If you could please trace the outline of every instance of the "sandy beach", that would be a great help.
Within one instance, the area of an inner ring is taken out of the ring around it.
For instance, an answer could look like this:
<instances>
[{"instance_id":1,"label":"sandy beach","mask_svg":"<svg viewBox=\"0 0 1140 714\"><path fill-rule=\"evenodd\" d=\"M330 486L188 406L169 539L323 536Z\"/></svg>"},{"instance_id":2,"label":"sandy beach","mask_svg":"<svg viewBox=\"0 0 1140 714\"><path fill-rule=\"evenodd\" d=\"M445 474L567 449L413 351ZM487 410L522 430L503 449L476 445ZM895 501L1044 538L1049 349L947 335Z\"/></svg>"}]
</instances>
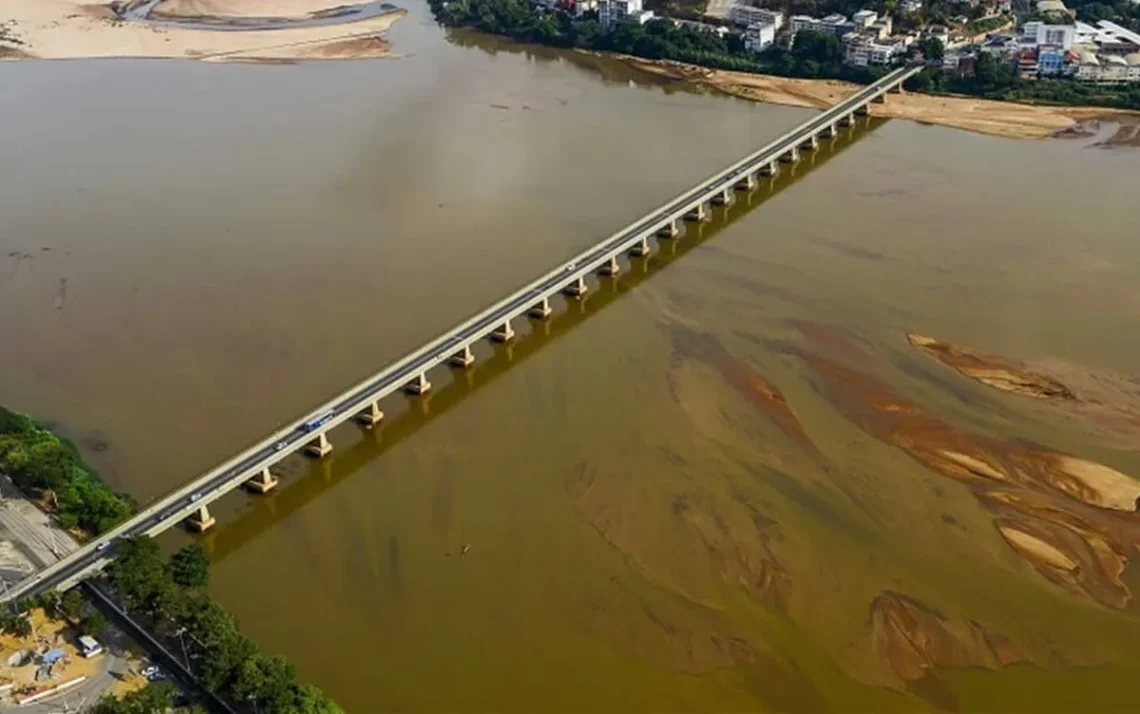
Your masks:
<instances>
[{"instance_id":1,"label":"sandy beach","mask_svg":"<svg viewBox=\"0 0 1140 714\"><path fill-rule=\"evenodd\" d=\"M871 113L876 116L905 119L1011 138L1046 138L1072 129L1082 122L1093 120L1116 121L1132 126L1140 123L1140 113L1093 107L1061 107L1019 104L966 97L948 97L909 93L891 94L887 103L871 105ZM705 86L745 99L797 106L824 108L832 106L858 90L858 85L834 80L798 79L710 69L666 61L651 61L629 57L627 61L636 68L658 77Z\"/></svg>"},{"instance_id":2,"label":"sandy beach","mask_svg":"<svg viewBox=\"0 0 1140 714\"><path fill-rule=\"evenodd\" d=\"M164 0L157 5L154 17L183 17L218 24L219 29L180 27L165 24L126 20L118 16L108 3L84 3L77 0L6 0L0 12L0 21L10 21L10 31L21 43L5 59L61 59L106 57L185 58L213 61L273 62L324 59L382 58L392 56L384 33L405 11L399 10L379 16L318 26L236 30L226 25L240 25L258 18L305 20L344 5L333 0L283 0L268 8L267 3L250 0Z\"/></svg>"}]
</instances>

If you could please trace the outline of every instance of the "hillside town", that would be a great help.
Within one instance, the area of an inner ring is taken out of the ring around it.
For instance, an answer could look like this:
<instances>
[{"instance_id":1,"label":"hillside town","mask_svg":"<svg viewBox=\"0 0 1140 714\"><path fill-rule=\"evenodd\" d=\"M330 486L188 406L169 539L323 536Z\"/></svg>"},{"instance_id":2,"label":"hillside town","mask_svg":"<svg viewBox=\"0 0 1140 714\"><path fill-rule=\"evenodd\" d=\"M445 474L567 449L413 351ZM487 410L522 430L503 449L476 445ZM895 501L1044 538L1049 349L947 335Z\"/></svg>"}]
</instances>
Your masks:
<instances>
[{"instance_id":1,"label":"hillside town","mask_svg":"<svg viewBox=\"0 0 1140 714\"><path fill-rule=\"evenodd\" d=\"M1076 20L1077 14L1060 0L1042 0L1021 13L1015 11L1011 0L967 0L971 13L951 18L944 24L923 23L924 0L901 0L894 17L864 8L849 16L833 13L822 17L794 14L742 2L710 4L702 21L664 17L645 7L643 0L531 0L532 6L550 10L561 9L578 18L596 11L602 33L612 31L625 22L644 24L657 18L702 27L722 37L734 33L742 37L745 48L759 55L776 46L791 47L798 35L806 30L840 39L845 63L854 67L884 67L915 57L964 78L973 77L978 58L984 54L1015 69L1020 79L1067 78L1083 82L1108 85L1140 82L1140 34L1108 19L1097 20L1092 24ZM908 19L903 28L893 19L900 16Z\"/></svg>"}]
</instances>

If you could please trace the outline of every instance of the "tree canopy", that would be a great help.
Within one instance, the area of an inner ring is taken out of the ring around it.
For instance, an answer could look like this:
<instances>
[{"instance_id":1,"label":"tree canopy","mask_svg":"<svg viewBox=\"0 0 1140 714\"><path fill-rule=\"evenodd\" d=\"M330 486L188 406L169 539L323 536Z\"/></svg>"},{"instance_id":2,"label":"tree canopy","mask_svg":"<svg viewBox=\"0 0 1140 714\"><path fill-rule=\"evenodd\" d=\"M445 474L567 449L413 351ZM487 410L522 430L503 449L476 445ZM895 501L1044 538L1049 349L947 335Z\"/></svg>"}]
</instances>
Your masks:
<instances>
[{"instance_id":1,"label":"tree canopy","mask_svg":"<svg viewBox=\"0 0 1140 714\"><path fill-rule=\"evenodd\" d=\"M56 518L64 528L79 529L89 535L103 533L135 513L135 504L129 495L114 492L83 462L76 448L70 441L60 438L28 417L0 407L0 471L8 473L19 487L34 494L48 496L49 502L54 502Z\"/></svg>"},{"instance_id":2,"label":"tree canopy","mask_svg":"<svg viewBox=\"0 0 1140 714\"><path fill-rule=\"evenodd\" d=\"M100 699L91 710L92 714L162 714L171 709L177 691L173 685L165 682L153 682L142 688L118 697L109 694Z\"/></svg>"},{"instance_id":3,"label":"tree canopy","mask_svg":"<svg viewBox=\"0 0 1140 714\"><path fill-rule=\"evenodd\" d=\"M205 549L201 544L193 543L182 548L173 555L170 562L171 575L175 583L183 588L205 588L209 581L209 557Z\"/></svg>"},{"instance_id":4,"label":"tree canopy","mask_svg":"<svg viewBox=\"0 0 1140 714\"><path fill-rule=\"evenodd\" d=\"M155 541L145 537L136 537L120 542L117 558L108 566L107 577L128 609L148 616L159 631L172 635L177 632L185 645L191 669L203 687L241 701L255 701L261 714L335 714L342 712L338 706L317 688L297 682L294 667L283 658L262 654L253 642L241 634L237 619L204 593L208 558L199 545L189 546L178 551L166 563Z\"/></svg>"}]
</instances>

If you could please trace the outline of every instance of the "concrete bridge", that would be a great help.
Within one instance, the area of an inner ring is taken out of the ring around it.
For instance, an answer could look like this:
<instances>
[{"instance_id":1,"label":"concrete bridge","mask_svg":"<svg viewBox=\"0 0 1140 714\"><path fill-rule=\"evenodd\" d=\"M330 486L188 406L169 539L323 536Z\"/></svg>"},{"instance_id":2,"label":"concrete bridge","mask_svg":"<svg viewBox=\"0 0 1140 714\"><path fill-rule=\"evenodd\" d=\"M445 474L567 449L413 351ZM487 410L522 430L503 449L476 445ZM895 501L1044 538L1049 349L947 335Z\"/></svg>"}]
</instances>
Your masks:
<instances>
[{"instance_id":1,"label":"concrete bridge","mask_svg":"<svg viewBox=\"0 0 1140 714\"><path fill-rule=\"evenodd\" d=\"M798 162L802 152L818 149L820 139L834 136L840 127L853 124L856 116L868 114L869 103L885 101L887 93L901 90L902 83L922 68L914 65L895 70L834 107L809 120L583 252L313 410L311 414L280 429L220 465L154 503L105 535L8 589L0 601L16 599L44 590L67 588L101 569L114 556L117 539L139 535L154 536L184 521L194 530L204 531L215 525L208 504L243 485L262 494L278 485L271 467L293 453L302 452L321 459L333 450L327 433L350 419L370 429L384 418L379 402L393 393L425 394L431 389L430 372L439 367L465 369L474 362L471 346L482 339L504 342L514 339L513 322L522 319L545 320L552 314L551 300L562 293L572 300L583 298L591 287L587 279L594 275L613 276L621 272L621 257L646 258L652 253L651 238L666 242L678 238L682 221L703 221L709 216L709 206L731 203L736 191L751 191L763 176L778 175L781 164Z\"/></svg>"}]
</instances>

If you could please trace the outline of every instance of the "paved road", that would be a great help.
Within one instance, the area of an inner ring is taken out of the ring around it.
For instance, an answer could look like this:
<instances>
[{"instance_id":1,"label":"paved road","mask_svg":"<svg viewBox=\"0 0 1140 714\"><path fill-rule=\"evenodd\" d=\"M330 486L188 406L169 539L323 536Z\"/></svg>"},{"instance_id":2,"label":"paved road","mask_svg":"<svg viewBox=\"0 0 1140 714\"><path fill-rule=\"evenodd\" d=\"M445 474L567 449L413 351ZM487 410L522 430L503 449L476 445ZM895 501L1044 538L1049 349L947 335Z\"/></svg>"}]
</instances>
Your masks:
<instances>
[{"instance_id":1,"label":"paved road","mask_svg":"<svg viewBox=\"0 0 1140 714\"><path fill-rule=\"evenodd\" d=\"M744 176L759 170L786 152L918 71L920 67L906 67L895 71L827 111L821 113L609 237L367 379L351 387L306 416L288 424L226 462L155 502L97 542L83 547L0 595L0 601L37 591L69 585L103 566L114 554L117 539L137 535L154 535L180 522L202 506L208 504L336 426L352 418L371 403L402 389L407 383L446 361L466 346L484 338L507 320L520 317L531 307L594 272L615 255L622 254L674 220L680 220L686 212L711 200ZM301 430L304 423L321 414L332 414L313 431Z\"/></svg>"}]
</instances>

